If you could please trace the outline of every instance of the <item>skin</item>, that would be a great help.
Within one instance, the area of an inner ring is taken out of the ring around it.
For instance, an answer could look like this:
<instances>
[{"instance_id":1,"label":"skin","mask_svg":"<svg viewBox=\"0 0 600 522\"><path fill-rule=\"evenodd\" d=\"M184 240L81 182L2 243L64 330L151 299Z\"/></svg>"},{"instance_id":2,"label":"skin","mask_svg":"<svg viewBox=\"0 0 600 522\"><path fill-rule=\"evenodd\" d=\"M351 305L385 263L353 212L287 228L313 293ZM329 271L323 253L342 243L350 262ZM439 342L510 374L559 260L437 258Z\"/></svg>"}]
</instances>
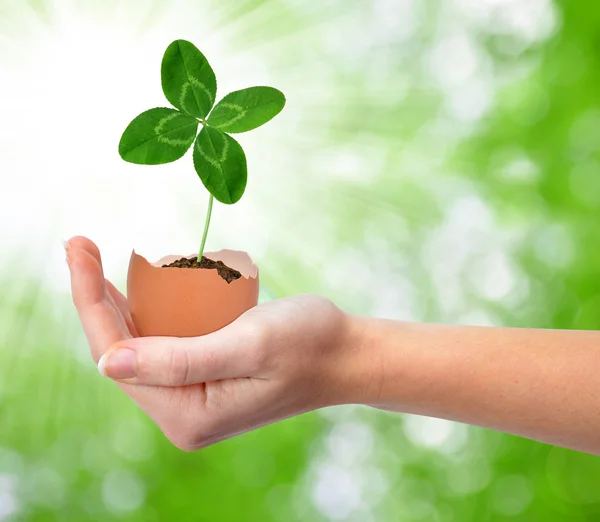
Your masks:
<instances>
[{"instance_id":1,"label":"skin","mask_svg":"<svg viewBox=\"0 0 600 522\"><path fill-rule=\"evenodd\" d=\"M253 308L219 332L196 338L138 337L130 317L126 298L104 277L99 249L88 238L74 237L66 245L74 301L100 373L113 379L153 420L175 446L186 451L196 450L264 425L322 407L345 404L363 404L387 410L431 416L472 424L590 453L600 455L600 380L597 376L600 365L600 332L453 326L409 323L355 316L344 312L329 300L320 296L304 295L269 302Z\"/></svg>"}]
</instances>

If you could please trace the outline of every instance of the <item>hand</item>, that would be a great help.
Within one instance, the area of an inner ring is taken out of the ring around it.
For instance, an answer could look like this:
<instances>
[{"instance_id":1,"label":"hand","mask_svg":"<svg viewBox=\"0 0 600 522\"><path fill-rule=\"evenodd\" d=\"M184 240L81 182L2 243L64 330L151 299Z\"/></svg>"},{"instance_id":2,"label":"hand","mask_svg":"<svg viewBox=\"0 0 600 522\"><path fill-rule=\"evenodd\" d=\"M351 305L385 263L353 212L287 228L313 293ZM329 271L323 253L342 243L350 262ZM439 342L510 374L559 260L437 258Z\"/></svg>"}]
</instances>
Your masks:
<instances>
[{"instance_id":1,"label":"hand","mask_svg":"<svg viewBox=\"0 0 600 522\"><path fill-rule=\"evenodd\" d=\"M272 301L249 310L233 323L214 333L197 338L137 337L126 299L103 275L99 250L89 239L75 236L66 246L71 275L73 298L89 342L94 360L99 363L99 372L116 380L121 388L155 421L172 443L183 450L192 451L273 422L322 407L337 404L362 402L368 394L371 382L368 378L368 358L362 354L354 319L325 298L307 295Z\"/></svg>"}]
</instances>

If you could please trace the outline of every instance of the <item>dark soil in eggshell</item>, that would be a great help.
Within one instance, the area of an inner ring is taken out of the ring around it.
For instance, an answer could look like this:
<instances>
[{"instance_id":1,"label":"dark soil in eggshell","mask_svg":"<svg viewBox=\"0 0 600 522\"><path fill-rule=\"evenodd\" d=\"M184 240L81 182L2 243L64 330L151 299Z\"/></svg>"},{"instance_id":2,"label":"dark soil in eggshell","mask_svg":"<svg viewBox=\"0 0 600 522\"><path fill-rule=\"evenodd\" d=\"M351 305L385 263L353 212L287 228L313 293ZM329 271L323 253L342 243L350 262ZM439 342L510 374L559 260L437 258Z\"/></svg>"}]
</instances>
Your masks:
<instances>
[{"instance_id":1,"label":"dark soil in eggshell","mask_svg":"<svg viewBox=\"0 0 600 522\"><path fill-rule=\"evenodd\" d=\"M228 283L238 279L241 277L241 273L238 271L225 265L222 261L214 261L204 256L203 255L200 264L196 258L189 258L183 257L169 264L162 265L162 268L178 268L201 269L216 269L219 276L223 278Z\"/></svg>"}]
</instances>

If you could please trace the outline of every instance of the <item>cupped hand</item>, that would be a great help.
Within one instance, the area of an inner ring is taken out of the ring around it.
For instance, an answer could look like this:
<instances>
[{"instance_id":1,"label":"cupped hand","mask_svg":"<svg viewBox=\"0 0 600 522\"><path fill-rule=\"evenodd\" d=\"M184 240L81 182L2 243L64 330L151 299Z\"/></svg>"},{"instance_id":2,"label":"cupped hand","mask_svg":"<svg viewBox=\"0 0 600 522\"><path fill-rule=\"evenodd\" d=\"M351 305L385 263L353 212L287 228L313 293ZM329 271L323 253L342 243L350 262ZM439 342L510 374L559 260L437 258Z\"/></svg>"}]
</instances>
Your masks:
<instances>
[{"instance_id":1,"label":"cupped hand","mask_svg":"<svg viewBox=\"0 0 600 522\"><path fill-rule=\"evenodd\" d=\"M94 243L83 237L75 237L67 243L67 257L70 269L73 299L90 345L92 355L103 375L110 377L154 420L173 444L184 450L191 451L276 421L329 405L366 402L373 382L369 377L370 358L361 350L359 322L323 297L306 295L272 301L250 309L231 324L214 333L194 338L138 337L130 315L126 298L103 276L100 252Z\"/></svg>"}]
</instances>

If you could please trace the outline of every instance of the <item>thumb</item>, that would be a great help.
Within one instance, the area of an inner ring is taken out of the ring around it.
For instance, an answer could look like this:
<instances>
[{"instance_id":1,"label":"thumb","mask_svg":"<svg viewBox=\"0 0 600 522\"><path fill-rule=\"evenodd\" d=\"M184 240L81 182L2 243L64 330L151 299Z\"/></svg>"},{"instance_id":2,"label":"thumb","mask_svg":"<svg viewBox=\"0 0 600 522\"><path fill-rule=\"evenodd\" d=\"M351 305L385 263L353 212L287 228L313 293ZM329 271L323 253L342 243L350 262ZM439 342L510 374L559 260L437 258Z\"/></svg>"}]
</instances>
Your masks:
<instances>
[{"instance_id":1,"label":"thumb","mask_svg":"<svg viewBox=\"0 0 600 522\"><path fill-rule=\"evenodd\" d=\"M217 332L200 337L190 338L164 337L145 337L122 340L114 344L101 358L98 364L98 370L103 376L132 384L168 386L183 386L225 379L250 376L247 354L251 347L241 339L238 330L229 326Z\"/></svg>"}]
</instances>

